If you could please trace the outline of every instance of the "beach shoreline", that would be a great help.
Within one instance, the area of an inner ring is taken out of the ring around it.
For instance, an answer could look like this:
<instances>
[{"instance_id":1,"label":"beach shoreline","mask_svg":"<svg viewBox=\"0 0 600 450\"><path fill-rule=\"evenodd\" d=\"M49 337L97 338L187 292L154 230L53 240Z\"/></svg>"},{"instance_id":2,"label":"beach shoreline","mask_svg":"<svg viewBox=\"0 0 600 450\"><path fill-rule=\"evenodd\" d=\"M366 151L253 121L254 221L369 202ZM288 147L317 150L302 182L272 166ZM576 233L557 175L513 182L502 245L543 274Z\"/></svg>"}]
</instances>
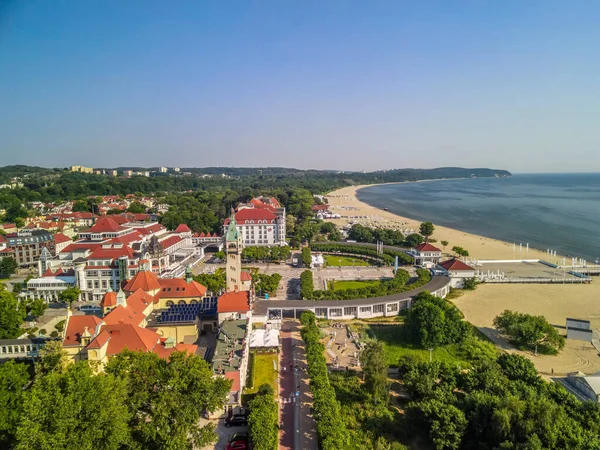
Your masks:
<instances>
[{"instance_id":1,"label":"beach shoreline","mask_svg":"<svg viewBox=\"0 0 600 450\"><path fill-rule=\"evenodd\" d=\"M600 298L600 282L594 281L588 284L482 284L473 291L466 291L452 302L463 312L465 319L477 327L485 334L494 339L496 333L493 326L493 319L505 310L544 316L553 325L564 327L567 317L589 320L594 331L600 330L600 310L595 305L593 299ZM450 257L452 246L460 246L469 251L471 260L543 260L558 264L564 257L560 255L550 257L547 252L531 248L527 250L507 242L437 225L434 221L435 230L432 238L438 241L433 244L444 251L444 257ZM342 227L352 222L374 227L405 229L409 231L418 232L420 222L370 205L357 199L357 191L370 185L359 185L338 189L326 195L331 211L347 217L326 220ZM531 360L541 374L564 375L577 370L590 375L600 371L600 360L597 349L590 343L568 340L564 349L556 356L541 355L513 350ZM449 243L444 250L440 243L443 239Z\"/></svg>"},{"instance_id":2,"label":"beach shoreline","mask_svg":"<svg viewBox=\"0 0 600 450\"><path fill-rule=\"evenodd\" d=\"M563 255L550 256L546 251L531 247L527 250L525 242L520 245L493 238L439 225L434 222L435 230L432 238L438 242L433 243L449 255L451 248L455 246L462 247L469 251L469 259L482 260L494 259L505 260L514 260L541 259L554 263L558 263L563 259ZM407 233L418 232L421 221L409 218L368 204L358 199L357 192L361 189L376 185L356 185L338 189L325 195L332 212L342 215L342 219L326 219L341 227L353 223L357 223L367 226L397 229ZM444 249L440 241L448 241L448 246ZM444 181L442 180L422 180L426 181ZM386 184L400 184L398 183L382 183Z\"/></svg>"}]
</instances>

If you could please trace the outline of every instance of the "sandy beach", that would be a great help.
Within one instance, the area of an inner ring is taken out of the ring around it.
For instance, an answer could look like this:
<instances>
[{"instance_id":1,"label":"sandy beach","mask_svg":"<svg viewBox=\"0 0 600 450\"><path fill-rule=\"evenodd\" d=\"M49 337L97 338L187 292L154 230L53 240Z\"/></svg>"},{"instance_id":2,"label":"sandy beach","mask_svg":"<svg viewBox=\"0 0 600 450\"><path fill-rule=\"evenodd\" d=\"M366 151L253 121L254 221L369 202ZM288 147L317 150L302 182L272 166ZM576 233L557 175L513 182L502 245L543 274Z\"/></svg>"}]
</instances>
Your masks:
<instances>
[{"instance_id":1,"label":"sandy beach","mask_svg":"<svg viewBox=\"0 0 600 450\"><path fill-rule=\"evenodd\" d=\"M561 285L524 284L480 285L476 291L466 293L455 300L456 305L462 310L468 320L494 339L493 318L506 309L537 315L544 315L552 324L564 326L566 317L590 320L593 329L597 332L600 327L600 279L589 284ZM388 212L359 201L355 192L364 186L351 186L334 191L326 196L332 212L340 214L343 218L330 221L340 226L353 222L374 227L394 228L417 232L420 222ZM440 242L445 239L449 243L444 252L450 254L452 246L459 246L468 250L471 256L479 260L492 259L542 259L557 263L562 257L551 257L544 251L516 247L509 243L440 226L435 224L435 231L432 238L437 240L436 246L442 248ZM587 374L592 374L600 371L600 358L596 349L590 343L567 341L565 348L559 356L535 356L531 354L522 353L534 362L540 372L549 374L553 368L555 375L579 370Z\"/></svg>"}]
</instances>

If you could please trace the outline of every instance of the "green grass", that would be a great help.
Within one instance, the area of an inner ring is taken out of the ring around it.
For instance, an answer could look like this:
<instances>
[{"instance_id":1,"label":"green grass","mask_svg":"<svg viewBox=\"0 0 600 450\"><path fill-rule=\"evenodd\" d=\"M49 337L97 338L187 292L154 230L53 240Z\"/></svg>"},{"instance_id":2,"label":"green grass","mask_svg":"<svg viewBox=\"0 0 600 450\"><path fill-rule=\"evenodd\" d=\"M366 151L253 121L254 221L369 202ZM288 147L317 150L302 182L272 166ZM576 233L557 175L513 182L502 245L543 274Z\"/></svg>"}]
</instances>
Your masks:
<instances>
[{"instance_id":1,"label":"green grass","mask_svg":"<svg viewBox=\"0 0 600 450\"><path fill-rule=\"evenodd\" d=\"M251 358L252 367L250 368L252 388L246 389L245 394L252 394L256 393L261 385L266 383L272 386L275 392L277 392L277 382L278 372L274 368L273 362L275 362L275 367L278 368L277 353L259 353L253 352L253 356Z\"/></svg>"},{"instance_id":2,"label":"green grass","mask_svg":"<svg viewBox=\"0 0 600 450\"><path fill-rule=\"evenodd\" d=\"M337 290L358 289L372 286L376 286L380 284L380 280L360 280L340 281L336 281L332 280L329 287L330 289Z\"/></svg>"},{"instance_id":3,"label":"green grass","mask_svg":"<svg viewBox=\"0 0 600 450\"><path fill-rule=\"evenodd\" d=\"M369 266L369 263L361 259L343 256L326 255L326 262L327 266Z\"/></svg>"},{"instance_id":4,"label":"green grass","mask_svg":"<svg viewBox=\"0 0 600 450\"><path fill-rule=\"evenodd\" d=\"M363 337L367 332L370 337L374 337L384 344L385 354L387 363L392 367L397 366L401 357L406 356L411 356L422 361L429 361L430 353L428 349L423 349L411 343L407 335L405 328L403 324L393 325L367 325L361 324ZM487 341L480 338L479 334L475 334L462 344L456 344L435 348L432 353L432 360L444 362L451 364L458 364L462 367L468 366L470 362L479 357L486 356L493 358L497 356L498 350L494 345Z\"/></svg>"}]
</instances>

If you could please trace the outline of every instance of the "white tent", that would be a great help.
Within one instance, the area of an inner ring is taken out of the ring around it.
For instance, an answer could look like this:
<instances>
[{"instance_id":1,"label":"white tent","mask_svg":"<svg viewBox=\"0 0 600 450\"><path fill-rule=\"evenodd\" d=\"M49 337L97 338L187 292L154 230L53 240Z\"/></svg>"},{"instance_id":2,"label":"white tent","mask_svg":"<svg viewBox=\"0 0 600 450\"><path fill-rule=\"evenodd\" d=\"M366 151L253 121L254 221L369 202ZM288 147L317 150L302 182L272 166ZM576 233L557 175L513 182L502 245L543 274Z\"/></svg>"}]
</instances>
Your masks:
<instances>
[{"instance_id":1,"label":"white tent","mask_svg":"<svg viewBox=\"0 0 600 450\"><path fill-rule=\"evenodd\" d=\"M279 347L279 337L280 333L279 330L273 329L268 330L262 329L258 329L251 332L249 344L250 348L268 348Z\"/></svg>"}]
</instances>

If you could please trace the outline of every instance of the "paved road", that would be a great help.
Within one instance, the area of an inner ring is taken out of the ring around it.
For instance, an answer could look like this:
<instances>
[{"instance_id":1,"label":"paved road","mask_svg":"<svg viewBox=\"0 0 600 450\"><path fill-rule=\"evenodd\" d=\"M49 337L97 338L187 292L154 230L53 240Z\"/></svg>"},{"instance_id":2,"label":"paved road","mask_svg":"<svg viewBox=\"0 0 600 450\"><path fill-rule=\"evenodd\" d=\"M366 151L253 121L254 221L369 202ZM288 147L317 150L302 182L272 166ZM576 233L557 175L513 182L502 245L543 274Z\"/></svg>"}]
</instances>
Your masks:
<instances>
[{"instance_id":1,"label":"paved road","mask_svg":"<svg viewBox=\"0 0 600 450\"><path fill-rule=\"evenodd\" d=\"M280 450L317 450L318 448L314 421L310 413L312 402L309 386L309 380L305 370L306 364L303 343L300 337L298 322L292 321L284 321L281 332L282 344L280 380L280 399L281 403L280 420L281 427L279 447Z\"/></svg>"}]
</instances>

